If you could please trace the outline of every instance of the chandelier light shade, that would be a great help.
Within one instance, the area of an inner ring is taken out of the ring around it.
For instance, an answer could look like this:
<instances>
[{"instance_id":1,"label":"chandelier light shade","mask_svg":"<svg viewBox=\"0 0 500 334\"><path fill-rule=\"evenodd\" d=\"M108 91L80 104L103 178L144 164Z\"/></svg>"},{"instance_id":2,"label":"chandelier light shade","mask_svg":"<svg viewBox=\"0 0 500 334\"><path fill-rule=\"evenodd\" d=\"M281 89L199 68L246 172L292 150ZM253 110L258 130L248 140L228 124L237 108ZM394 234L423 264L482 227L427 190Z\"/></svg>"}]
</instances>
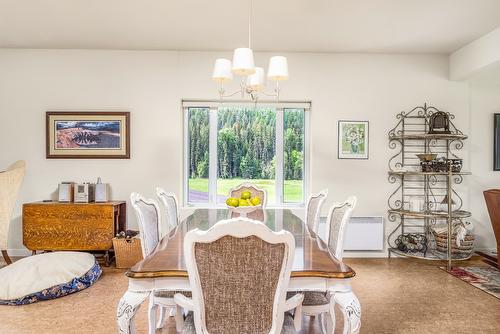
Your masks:
<instances>
[{"instance_id":1,"label":"chandelier light shade","mask_svg":"<svg viewBox=\"0 0 500 334\"><path fill-rule=\"evenodd\" d=\"M213 80L217 82L222 83L229 81L233 79L232 69L232 65L230 60L222 58L218 58L220 59L216 59L213 71L212 78Z\"/></svg>"},{"instance_id":2,"label":"chandelier light shade","mask_svg":"<svg viewBox=\"0 0 500 334\"><path fill-rule=\"evenodd\" d=\"M254 91L263 91L264 89L264 69L261 67L255 67L255 73L247 77L247 87L251 88Z\"/></svg>"},{"instance_id":3,"label":"chandelier light shade","mask_svg":"<svg viewBox=\"0 0 500 334\"><path fill-rule=\"evenodd\" d=\"M287 58L283 56L274 56L269 59L268 76L267 74L268 79L275 81L279 81L286 80L289 78L288 69Z\"/></svg>"},{"instance_id":4,"label":"chandelier light shade","mask_svg":"<svg viewBox=\"0 0 500 334\"><path fill-rule=\"evenodd\" d=\"M255 66L254 62L253 51L249 48L238 48L234 50L232 68L232 72L238 75L245 76L250 75L255 73Z\"/></svg>"},{"instance_id":5,"label":"chandelier light shade","mask_svg":"<svg viewBox=\"0 0 500 334\"><path fill-rule=\"evenodd\" d=\"M248 29L248 47L238 48L234 50L232 62L228 59L220 58L216 60L212 75L212 79L220 84L218 91L221 102L225 98L231 97L237 94L241 94L241 99L248 95L256 104L260 95L274 97L279 103L281 89L280 86L280 81L289 79L287 58L283 56L274 56L270 58L268 67L267 78L275 82L275 87L272 93L266 92L265 81L265 70L261 67L255 67L253 52L251 48L252 16L252 0L248 0L249 4ZM233 75L241 76L241 81L239 89L234 92L226 93L225 87L225 83L233 79Z\"/></svg>"}]
</instances>

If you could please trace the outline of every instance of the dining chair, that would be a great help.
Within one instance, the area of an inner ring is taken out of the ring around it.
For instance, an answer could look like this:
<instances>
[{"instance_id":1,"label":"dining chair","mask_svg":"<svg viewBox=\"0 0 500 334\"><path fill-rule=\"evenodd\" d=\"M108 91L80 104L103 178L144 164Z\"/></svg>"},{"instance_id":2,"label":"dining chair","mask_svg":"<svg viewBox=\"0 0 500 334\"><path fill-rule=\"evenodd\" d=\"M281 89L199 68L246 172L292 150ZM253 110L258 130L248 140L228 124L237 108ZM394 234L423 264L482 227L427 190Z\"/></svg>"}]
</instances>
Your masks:
<instances>
[{"instance_id":1,"label":"dining chair","mask_svg":"<svg viewBox=\"0 0 500 334\"><path fill-rule=\"evenodd\" d=\"M3 257L8 266L12 262L7 252L9 229L12 216L16 201L21 185L25 172L25 162L21 160L11 165L4 171L0 171L0 249Z\"/></svg>"},{"instance_id":2,"label":"dining chair","mask_svg":"<svg viewBox=\"0 0 500 334\"><path fill-rule=\"evenodd\" d=\"M320 218L321 209L324 202L328 194L328 189L324 189L318 193L311 195L308 200L306 208L306 223L309 227L314 233L318 234L318 230Z\"/></svg>"},{"instance_id":3,"label":"dining chair","mask_svg":"<svg viewBox=\"0 0 500 334\"><path fill-rule=\"evenodd\" d=\"M327 245L330 252L334 257L341 261L343 257L343 247L345 231L346 226L356 205L356 196L352 196L343 202L333 204L329 211L327 219L326 233L327 239ZM333 333L333 329L335 325L335 320L334 303L329 303L332 296L329 292L313 291L304 292L303 313L310 316L319 316L321 323L323 333ZM347 314L344 314L344 326L343 333L345 334L353 332L350 327ZM335 293L333 296L335 303L343 305L344 301L339 296L337 299ZM329 320L324 316L329 316L332 324L328 324ZM343 311L347 307L341 307ZM294 291L288 295L293 295ZM330 330L327 328L332 326Z\"/></svg>"},{"instance_id":4,"label":"dining chair","mask_svg":"<svg viewBox=\"0 0 500 334\"><path fill-rule=\"evenodd\" d=\"M232 219L220 221L207 231L193 230L187 233L184 240L184 252L187 270L192 291L192 299L178 293L173 297L178 306L176 317L181 317L181 307L190 311L184 321L176 322L183 325L177 329L185 334L198 333L265 334L294 333L301 328L301 307L303 295L298 294L287 300L286 293L290 277L295 245L294 236L287 231L274 232L261 222L240 217ZM295 310L292 315L289 311Z\"/></svg>"},{"instance_id":5,"label":"dining chair","mask_svg":"<svg viewBox=\"0 0 500 334\"><path fill-rule=\"evenodd\" d=\"M164 216L163 214L162 224L165 228L161 236L162 237L169 233L173 229L178 226L179 222L179 215L178 202L177 198L175 194L170 192L166 192L163 188L157 187L156 190L156 194L159 200L163 207Z\"/></svg>"},{"instance_id":6,"label":"dining chair","mask_svg":"<svg viewBox=\"0 0 500 334\"><path fill-rule=\"evenodd\" d=\"M161 239L162 232L161 223L160 209L158 205L154 200L145 198L141 195L133 192L130 196L131 203L136 215L140 233L142 253L144 259L155 249ZM150 295L148 310L149 330L150 334L155 333L156 328L162 328L166 317L166 313L167 309L175 309L176 305L173 298L176 293L185 293L190 296L190 292L158 290ZM160 306L160 315L158 323L156 323L156 313Z\"/></svg>"}]
</instances>

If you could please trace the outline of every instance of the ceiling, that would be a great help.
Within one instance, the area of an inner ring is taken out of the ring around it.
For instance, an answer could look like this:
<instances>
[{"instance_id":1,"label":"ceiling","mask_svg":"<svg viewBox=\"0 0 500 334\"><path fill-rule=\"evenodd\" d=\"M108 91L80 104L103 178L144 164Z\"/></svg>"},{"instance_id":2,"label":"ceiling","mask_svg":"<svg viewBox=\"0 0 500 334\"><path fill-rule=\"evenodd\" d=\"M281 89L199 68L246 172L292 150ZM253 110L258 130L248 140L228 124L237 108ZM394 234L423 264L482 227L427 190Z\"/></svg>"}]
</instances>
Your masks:
<instances>
[{"instance_id":1,"label":"ceiling","mask_svg":"<svg viewBox=\"0 0 500 334\"><path fill-rule=\"evenodd\" d=\"M254 10L252 48L261 51L341 52L399 53L450 53L500 26L500 0L254 0ZM177 50L227 50L247 45L247 30L248 0L12 0L0 0L0 48L75 48L98 49Z\"/></svg>"}]
</instances>

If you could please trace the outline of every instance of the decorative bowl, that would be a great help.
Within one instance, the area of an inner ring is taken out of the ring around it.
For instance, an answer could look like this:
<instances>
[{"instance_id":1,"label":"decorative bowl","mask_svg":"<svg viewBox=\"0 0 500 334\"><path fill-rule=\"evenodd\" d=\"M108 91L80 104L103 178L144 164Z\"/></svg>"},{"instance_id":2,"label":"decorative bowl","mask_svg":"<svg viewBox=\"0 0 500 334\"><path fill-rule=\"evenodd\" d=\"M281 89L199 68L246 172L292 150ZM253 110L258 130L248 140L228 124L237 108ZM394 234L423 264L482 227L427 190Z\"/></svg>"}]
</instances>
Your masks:
<instances>
[{"instance_id":1,"label":"decorative bowl","mask_svg":"<svg viewBox=\"0 0 500 334\"><path fill-rule=\"evenodd\" d=\"M427 161L431 161L436 159L437 155L438 154L427 153L425 154L416 154L416 155L422 162Z\"/></svg>"}]
</instances>

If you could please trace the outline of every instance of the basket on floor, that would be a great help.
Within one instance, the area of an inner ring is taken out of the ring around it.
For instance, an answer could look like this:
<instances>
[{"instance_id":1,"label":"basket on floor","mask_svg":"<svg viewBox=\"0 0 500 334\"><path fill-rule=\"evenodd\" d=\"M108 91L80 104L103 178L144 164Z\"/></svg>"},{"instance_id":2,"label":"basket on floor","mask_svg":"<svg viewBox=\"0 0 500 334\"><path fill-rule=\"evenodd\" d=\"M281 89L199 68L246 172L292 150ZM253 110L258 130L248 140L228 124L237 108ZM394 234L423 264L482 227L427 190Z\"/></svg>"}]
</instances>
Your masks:
<instances>
[{"instance_id":1,"label":"basket on floor","mask_svg":"<svg viewBox=\"0 0 500 334\"><path fill-rule=\"evenodd\" d=\"M474 235L466 235L464 240L457 246L456 239L456 234L452 235L451 250L452 255L466 256L470 256L473 252L474 246L474 242L475 238ZM433 233L436 244L436 250L440 252L447 253L448 242L447 233L439 233L439 234L434 231Z\"/></svg>"},{"instance_id":2,"label":"basket on floor","mask_svg":"<svg viewBox=\"0 0 500 334\"><path fill-rule=\"evenodd\" d=\"M118 238L116 237L112 239L116 262L116 268L130 268L138 262L143 259L141 247L141 239L136 237L132 238Z\"/></svg>"}]
</instances>

